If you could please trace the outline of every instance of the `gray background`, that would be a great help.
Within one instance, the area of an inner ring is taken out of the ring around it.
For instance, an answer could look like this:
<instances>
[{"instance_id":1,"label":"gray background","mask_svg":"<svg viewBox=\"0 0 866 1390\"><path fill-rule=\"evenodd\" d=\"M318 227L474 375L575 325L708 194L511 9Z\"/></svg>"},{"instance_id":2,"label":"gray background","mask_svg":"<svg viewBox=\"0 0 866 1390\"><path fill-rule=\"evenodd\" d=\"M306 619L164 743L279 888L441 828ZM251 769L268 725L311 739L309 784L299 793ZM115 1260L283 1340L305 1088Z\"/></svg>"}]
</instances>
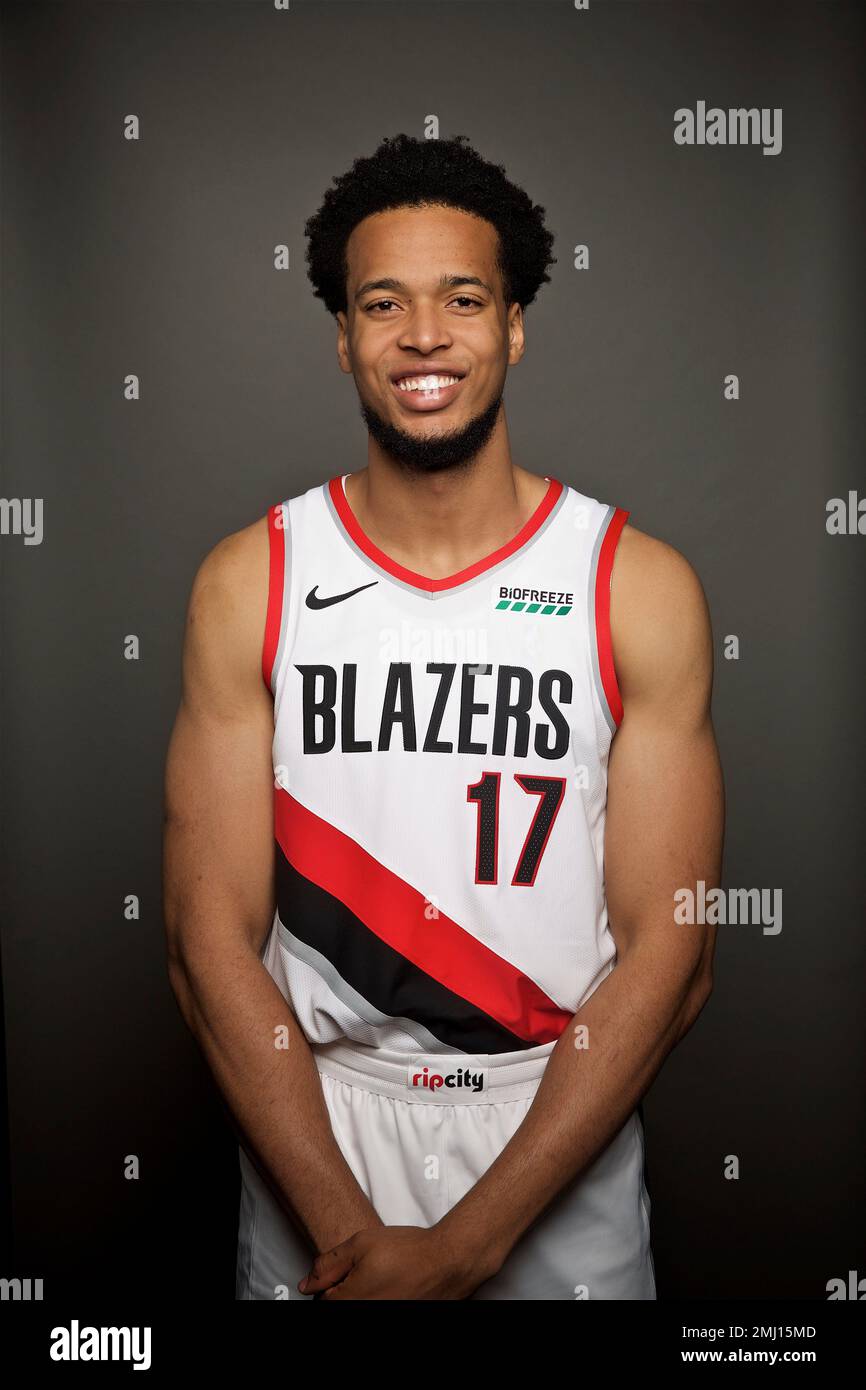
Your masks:
<instances>
[{"instance_id":1,"label":"gray background","mask_svg":"<svg viewBox=\"0 0 866 1390\"><path fill-rule=\"evenodd\" d=\"M353 382L336 368L334 326L305 279L303 226L333 177L398 130L421 136L425 115L438 114L442 136L463 133L546 208L559 262L527 316L528 355L509 377L506 400L515 461L631 511L633 524L678 546L701 574L713 614L717 659L714 714L728 791L725 885L784 890L783 933L771 938L752 925L719 928L716 992L695 1029L669 1059L645 1102L659 1296L824 1299L827 1279L866 1269L863 1235L864 894L862 573L866 537L826 535L825 502L865 484L862 458L863 24L857 4L605 3L398 3L205 3L5 4L2 113L3 495L45 498L45 539L39 548L3 536L3 951L15 1250L0 1273L45 1278L45 1297L116 1287L233 1299L237 1151L225 1108L168 989L160 906L161 772L178 699L183 615L194 570L215 541L332 473L364 467L367 447ZM783 108L783 152L674 145L673 111L697 103ZM570 247L589 244L590 272L572 270ZM142 400L123 401L125 373L141 375ZM741 400L722 400L723 376L740 374ZM123 920L125 894L141 895L142 920ZM273 245L290 245L291 271L273 270ZM141 661L122 659L125 634L141 636ZM141 1181L123 1181L122 1159L140 1155ZM139 114L143 138L124 141L122 118ZM721 658L727 633L741 638L739 662ZM741 1157L740 1181L724 1181L725 1155Z\"/></svg>"}]
</instances>

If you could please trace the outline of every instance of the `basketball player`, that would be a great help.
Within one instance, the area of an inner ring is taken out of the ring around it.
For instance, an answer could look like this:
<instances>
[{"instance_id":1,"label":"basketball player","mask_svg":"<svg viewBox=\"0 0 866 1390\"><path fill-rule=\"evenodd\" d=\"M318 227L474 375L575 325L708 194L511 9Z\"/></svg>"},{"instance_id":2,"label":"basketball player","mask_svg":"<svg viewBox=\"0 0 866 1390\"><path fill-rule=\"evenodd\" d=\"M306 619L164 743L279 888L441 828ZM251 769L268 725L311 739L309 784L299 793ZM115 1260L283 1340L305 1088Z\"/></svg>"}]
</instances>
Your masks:
<instances>
[{"instance_id":1,"label":"basketball player","mask_svg":"<svg viewBox=\"0 0 866 1390\"><path fill-rule=\"evenodd\" d=\"M337 179L307 227L310 281L336 320L339 368L353 376L368 434L366 468L337 463L328 476L220 542L202 562L192 587L183 660L183 696L169 751L166 786L165 893L171 985L240 1129L241 1200L236 1296L241 1299L655 1299L640 1101L668 1054L695 1021L711 990L712 927L676 924L674 893L720 875L724 791L711 721L712 645L706 601L692 566L674 549L629 525L623 507L582 494L559 475L580 476L581 458L512 460L503 397L506 374L525 354L524 314L554 262L541 208L460 138L426 142L398 135ZM568 361L550 378L550 395L579 370Z\"/></svg>"}]
</instances>

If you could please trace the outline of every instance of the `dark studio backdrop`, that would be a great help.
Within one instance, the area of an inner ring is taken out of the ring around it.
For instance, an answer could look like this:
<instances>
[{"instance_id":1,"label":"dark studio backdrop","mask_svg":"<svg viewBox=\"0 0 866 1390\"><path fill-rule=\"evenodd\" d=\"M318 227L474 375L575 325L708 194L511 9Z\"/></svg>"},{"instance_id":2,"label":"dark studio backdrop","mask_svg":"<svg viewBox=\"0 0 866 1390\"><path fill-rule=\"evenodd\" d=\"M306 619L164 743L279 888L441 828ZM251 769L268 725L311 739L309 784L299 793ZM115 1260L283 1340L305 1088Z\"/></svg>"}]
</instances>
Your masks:
<instances>
[{"instance_id":1,"label":"dark studio backdrop","mask_svg":"<svg viewBox=\"0 0 866 1390\"><path fill-rule=\"evenodd\" d=\"M759 924L719 927L715 992L697 1025L668 1060L645 1101L654 1250L660 1298L826 1298L827 1280L866 1270L864 1242L864 765L862 581L866 535L827 533L829 499L863 496L863 16L857 3L544 3L226 3L36 3L3 5L2 188L3 498L43 498L42 543L3 534L2 934L11 1198L2 1215L14 1235L0 1274L43 1279L46 1300L112 1289L233 1300L238 1181L235 1132L167 984L160 896L163 764L178 701L184 612L194 571L216 540L332 474L366 466L366 439L353 382L337 370L334 325L305 278L303 226L334 176L400 130L421 137L432 115L444 136L462 133L546 209L558 261L527 315L528 354L507 380L506 403L514 460L630 510L632 524L680 548L701 575L713 617L716 663L714 717L728 790L724 886L783 892L782 932L766 935ZM675 144L674 111L698 104L783 111L782 148ZM126 375L140 377L140 400L124 399ZM124 1179L125 1156L139 1156L140 1179ZM290 269L274 269L274 247L289 247ZM124 659L127 635L140 638L140 659ZM128 115L140 118L140 139L123 138ZM138 921L124 916L129 894L141 900ZM574 247L586 245L589 268L574 268ZM740 1178L725 1178L727 1156L739 1157Z\"/></svg>"}]
</instances>

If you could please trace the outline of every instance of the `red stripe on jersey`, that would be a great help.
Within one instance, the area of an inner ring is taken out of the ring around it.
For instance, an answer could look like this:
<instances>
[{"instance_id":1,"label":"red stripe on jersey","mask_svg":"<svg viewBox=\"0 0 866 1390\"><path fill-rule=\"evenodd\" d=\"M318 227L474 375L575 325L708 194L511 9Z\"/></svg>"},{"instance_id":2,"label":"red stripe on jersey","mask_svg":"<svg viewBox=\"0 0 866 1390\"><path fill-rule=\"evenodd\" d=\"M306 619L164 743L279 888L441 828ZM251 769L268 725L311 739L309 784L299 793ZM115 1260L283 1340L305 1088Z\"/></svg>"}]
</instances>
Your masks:
<instances>
[{"instance_id":1,"label":"red stripe on jersey","mask_svg":"<svg viewBox=\"0 0 866 1390\"><path fill-rule=\"evenodd\" d=\"M610 626L610 591L614 555L621 532L630 513L620 508L616 508L609 522L600 550L596 576L595 609L596 633L601 681L611 713L618 727L623 717L623 706L615 671Z\"/></svg>"},{"instance_id":2,"label":"red stripe on jersey","mask_svg":"<svg viewBox=\"0 0 866 1390\"><path fill-rule=\"evenodd\" d=\"M412 571L392 559L369 539L354 516L343 488L341 474L328 480L329 493L338 514L349 535L364 553L382 568L403 581L428 591L437 592L463 583L510 556L528 541L546 519L563 490L563 483L551 478L546 494L522 529L507 543L495 551L464 569L445 578L433 579Z\"/></svg>"},{"instance_id":3,"label":"red stripe on jersey","mask_svg":"<svg viewBox=\"0 0 866 1390\"><path fill-rule=\"evenodd\" d=\"M266 622L262 654L262 671L265 684L270 691L274 663L276 656L281 626L285 567L285 537L283 504L277 504L268 511L269 558L269 584Z\"/></svg>"},{"instance_id":4,"label":"red stripe on jersey","mask_svg":"<svg viewBox=\"0 0 866 1390\"><path fill-rule=\"evenodd\" d=\"M561 1008L532 980L496 954L440 910L433 921L425 914L430 904L423 894L384 866L353 839L303 806L283 788L275 788L275 836L284 854L297 871L345 904L370 931L446 988L471 1003L520 1038L534 1045L556 1041L574 1014Z\"/></svg>"}]
</instances>

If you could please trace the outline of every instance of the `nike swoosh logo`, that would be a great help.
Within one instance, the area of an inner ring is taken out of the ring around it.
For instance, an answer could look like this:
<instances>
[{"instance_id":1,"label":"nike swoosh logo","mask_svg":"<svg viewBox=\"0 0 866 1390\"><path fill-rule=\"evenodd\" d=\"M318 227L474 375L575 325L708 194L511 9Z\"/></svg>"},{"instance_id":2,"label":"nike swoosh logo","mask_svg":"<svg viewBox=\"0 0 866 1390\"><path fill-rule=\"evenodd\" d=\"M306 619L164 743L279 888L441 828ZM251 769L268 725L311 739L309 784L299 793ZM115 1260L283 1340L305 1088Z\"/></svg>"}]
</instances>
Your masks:
<instances>
[{"instance_id":1,"label":"nike swoosh logo","mask_svg":"<svg viewBox=\"0 0 866 1390\"><path fill-rule=\"evenodd\" d=\"M345 600L359 592L378 583L378 581L371 582L349 591L325 598L317 596L317 584L306 596L306 606L312 609L319 609L327 607Z\"/></svg>"}]
</instances>

